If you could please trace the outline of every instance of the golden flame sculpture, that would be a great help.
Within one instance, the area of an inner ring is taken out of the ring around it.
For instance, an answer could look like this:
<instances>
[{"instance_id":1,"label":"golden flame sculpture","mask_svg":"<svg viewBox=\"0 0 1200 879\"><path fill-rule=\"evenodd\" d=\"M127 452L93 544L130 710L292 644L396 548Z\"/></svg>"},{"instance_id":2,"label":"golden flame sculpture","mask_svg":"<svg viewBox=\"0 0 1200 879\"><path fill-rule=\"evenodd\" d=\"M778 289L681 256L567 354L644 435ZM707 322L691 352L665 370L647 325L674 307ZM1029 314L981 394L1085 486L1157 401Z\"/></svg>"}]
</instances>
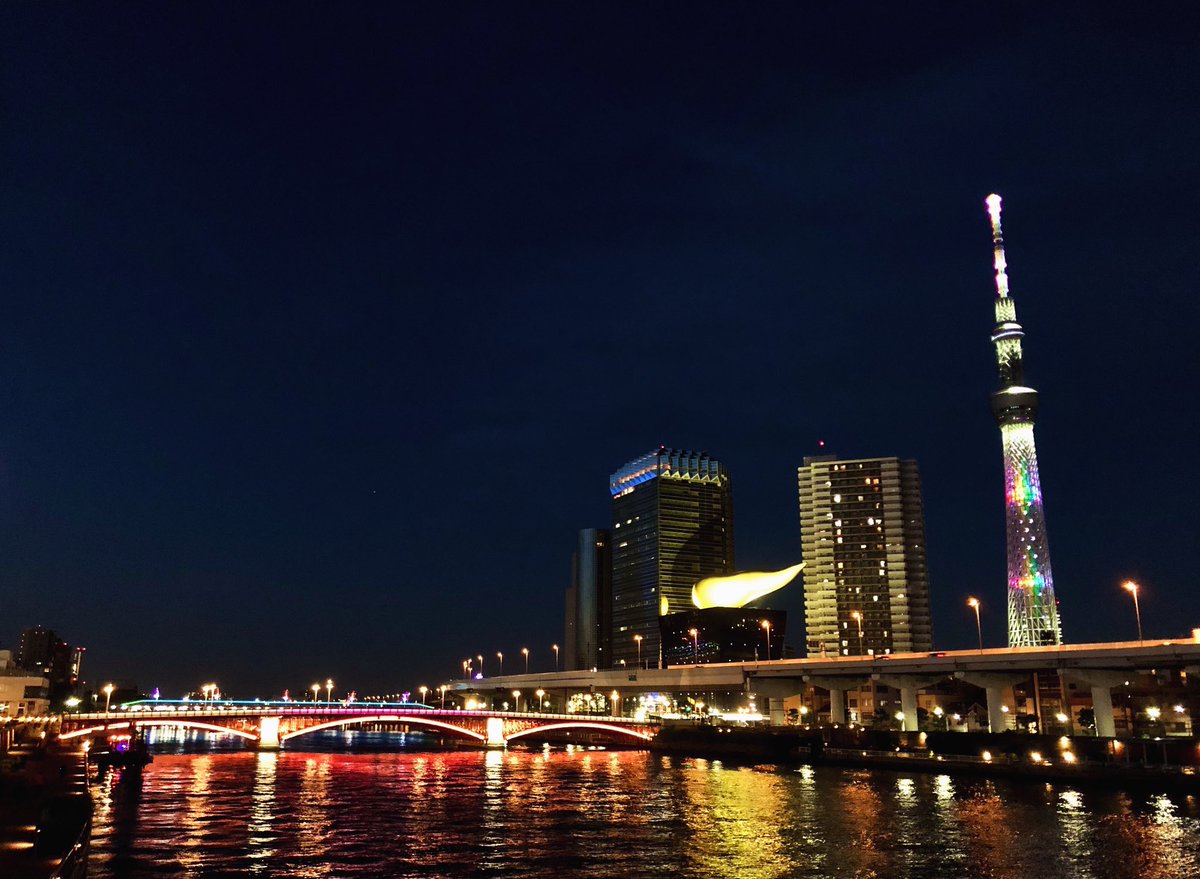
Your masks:
<instances>
[{"instance_id":1,"label":"golden flame sculpture","mask_svg":"<svg viewBox=\"0 0 1200 879\"><path fill-rule=\"evenodd\" d=\"M728 607L739 608L758 598L778 590L792 581L804 567L804 562L788 568L773 572L747 572L728 576L706 578L697 583L692 589L692 600L697 608Z\"/></svg>"}]
</instances>

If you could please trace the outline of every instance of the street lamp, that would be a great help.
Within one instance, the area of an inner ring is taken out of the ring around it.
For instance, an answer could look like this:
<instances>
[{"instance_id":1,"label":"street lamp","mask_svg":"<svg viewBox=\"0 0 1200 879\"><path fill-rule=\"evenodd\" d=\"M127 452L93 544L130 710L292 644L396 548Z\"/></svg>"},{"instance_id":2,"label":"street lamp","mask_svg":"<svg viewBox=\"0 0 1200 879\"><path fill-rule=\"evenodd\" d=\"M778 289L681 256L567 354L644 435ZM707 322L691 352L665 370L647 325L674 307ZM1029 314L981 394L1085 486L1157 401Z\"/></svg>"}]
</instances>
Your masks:
<instances>
[{"instance_id":1,"label":"street lamp","mask_svg":"<svg viewBox=\"0 0 1200 879\"><path fill-rule=\"evenodd\" d=\"M699 663L698 650L698 630L694 628L689 629L689 634L692 638L694 651L694 661L697 665Z\"/></svg>"},{"instance_id":2,"label":"street lamp","mask_svg":"<svg viewBox=\"0 0 1200 879\"><path fill-rule=\"evenodd\" d=\"M484 673L484 663L482 655L476 655L479 662L479 675L482 677Z\"/></svg>"},{"instance_id":3,"label":"street lamp","mask_svg":"<svg viewBox=\"0 0 1200 879\"><path fill-rule=\"evenodd\" d=\"M1139 593L1139 585L1133 581L1126 581L1121 587L1132 594L1134 603L1138 634L1139 643L1143 643L1143 638L1142 625L1140 620Z\"/></svg>"},{"instance_id":4,"label":"street lamp","mask_svg":"<svg viewBox=\"0 0 1200 879\"><path fill-rule=\"evenodd\" d=\"M439 688L441 695L441 709L445 711L445 702L446 686L442 684Z\"/></svg>"},{"instance_id":5,"label":"street lamp","mask_svg":"<svg viewBox=\"0 0 1200 879\"><path fill-rule=\"evenodd\" d=\"M613 705L613 716L620 716L620 709L619 707L620 695L618 691L614 690L611 694Z\"/></svg>"},{"instance_id":6,"label":"street lamp","mask_svg":"<svg viewBox=\"0 0 1200 879\"><path fill-rule=\"evenodd\" d=\"M469 678L470 659L464 659L462 663L463 668L464 678L465 679Z\"/></svg>"},{"instance_id":7,"label":"street lamp","mask_svg":"<svg viewBox=\"0 0 1200 879\"><path fill-rule=\"evenodd\" d=\"M498 675L503 677L503 653L498 651L497 655L499 663L498 666Z\"/></svg>"},{"instance_id":8,"label":"street lamp","mask_svg":"<svg viewBox=\"0 0 1200 879\"><path fill-rule=\"evenodd\" d=\"M635 634L632 639L636 642L638 666L639 670L642 666L642 646L643 636L639 634Z\"/></svg>"},{"instance_id":9,"label":"street lamp","mask_svg":"<svg viewBox=\"0 0 1200 879\"><path fill-rule=\"evenodd\" d=\"M326 683L327 695L327 701L332 702L332 688L334 683L331 679L327 679Z\"/></svg>"},{"instance_id":10,"label":"street lamp","mask_svg":"<svg viewBox=\"0 0 1200 879\"><path fill-rule=\"evenodd\" d=\"M518 713L520 710L520 702L521 690L513 690L512 692L514 699L515 705L515 709Z\"/></svg>"},{"instance_id":11,"label":"street lamp","mask_svg":"<svg viewBox=\"0 0 1200 879\"><path fill-rule=\"evenodd\" d=\"M544 706L543 699L545 695L545 690L540 688L534 692L538 699L538 713L542 713L541 712Z\"/></svg>"},{"instance_id":12,"label":"street lamp","mask_svg":"<svg viewBox=\"0 0 1200 879\"><path fill-rule=\"evenodd\" d=\"M850 617L856 621L857 625L859 645L859 654L860 656L864 655L863 642L863 622L862 613L857 610L851 612Z\"/></svg>"},{"instance_id":13,"label":"street lamp","mask_svg":"<svg viewBox=\"0 0 1200 879\"><path fill-rule=\"evenodd\" d=\"M766 652L766 657L767 661L770 661L770 635L771 625L769 620L762 620L761 625L765 632Z\"/></svg>"},{"instance_id":14,"label":"street lamp","mask_svg":"<svg viewBox=\"0 0 1200 879\"><path fill-rule=\"evenodd\" d=\"M977 622L977 630L979 650L981 654L983 651L980 612L981 603L977 598L970 596L967 601L967 606L974 610Z\"/></svg>"},{"instance_id":15,"label":"street lamp","mask_svg":"<svg viewBox=\"0 0 1200 879\"><path fill-rule=\"evenodd\" d=\"M559 651L560 649L558 644L553 644L552 647L555 657L555 672L558 672L559 668Z\"/></svg>"},{"instance_id":16,"label":"street lamp","mask_svg":"<svg viewBox=\"0 0 1200 879\"><path fill-rule=\"evenodd\" d=\"M424 703L426 694L428 691L428 687L423 685L418 688L418 692L420 693L422 703Z\"/></svg>"},{"instance_id":17,"label":"street lamp","mask_svg":"<svg viewBox=\"0 0 1200 879\"><path fill-rule=\"evenodd\" d=\"M111 695L114 690L114 685L111 683L107 683L102 689L106 696L106 707L105 712L107 715L110 711Z\"/></svg>"},{"instance_id":18,"label":"street lamp","mask_svg":"<svg viewBox=\"0 0 1200 879\"><path fill-rule=\"evenodd\" d=\"M524 657L525 663L525 673L529 675L529 650L527 647L523 647L521 651Z\"/></svg>"},{"instance_id":19,"label":"street lamp","mask_svg":"<svg viewBox=\"0 0 1200 879\"><path fill-rule=\"evenodd\" d=\"M320 688L320 683L315 682L311 685L311 689L314 695L314 703L318 702L318 696Z\"/></svg>"}]
</instances>

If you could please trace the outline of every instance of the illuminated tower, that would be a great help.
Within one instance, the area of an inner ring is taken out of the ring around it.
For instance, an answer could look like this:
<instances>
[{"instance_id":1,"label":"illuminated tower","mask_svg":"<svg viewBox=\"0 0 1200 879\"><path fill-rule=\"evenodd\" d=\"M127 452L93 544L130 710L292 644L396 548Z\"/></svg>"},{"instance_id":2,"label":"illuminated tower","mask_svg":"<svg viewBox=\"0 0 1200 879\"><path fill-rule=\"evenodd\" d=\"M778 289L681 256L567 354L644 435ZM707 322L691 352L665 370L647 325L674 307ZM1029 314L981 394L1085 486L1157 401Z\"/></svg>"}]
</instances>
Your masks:
<instances>
[{"instance_id":1,"label":"illuminated tower","mask_svg":"<svg viewBox=\"0 0 1200 879\"><path fill-rule=\"evenodd\" d=\"M1054 592L1034 438L1034 426L1038 403L1038 392L1024 384L1021 341L1025 331L1016 320L1015 303L1009 295L1001 225L1001 197L993 193L985 199L992 223L997 298L995 302L996 326L991 337L996 349L1001 388L991 395L992 412L1001 429L1005 465L1008 587L1007 594L1009 646L1016 647L1062 644L1061 627Z\"/></svg>"}]
</instances>

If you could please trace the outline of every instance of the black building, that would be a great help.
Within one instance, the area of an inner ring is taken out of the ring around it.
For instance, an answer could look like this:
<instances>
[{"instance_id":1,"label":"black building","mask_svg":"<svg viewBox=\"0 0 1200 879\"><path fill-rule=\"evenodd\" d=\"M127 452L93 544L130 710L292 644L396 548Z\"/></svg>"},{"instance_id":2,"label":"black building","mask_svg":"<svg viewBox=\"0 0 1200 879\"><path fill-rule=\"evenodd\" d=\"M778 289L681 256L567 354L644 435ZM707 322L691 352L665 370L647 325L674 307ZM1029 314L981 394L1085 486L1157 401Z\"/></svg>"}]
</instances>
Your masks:
<instances>
[{"instance_id":1,"label":"black building","mask_svg":"<svg viewBox=\"0 0 1200 879\"><path fill-rule=\"evenodd\" d=\"M585 529L579 532L577 547L572 560L572 584L567 593L566 603L567 613L564 645L566 669L605 668L609 666L612 649L612 580L611 535L607 529Z\"/></svg>"},{"instance_id":2,"label":"black building","mask_svg":"<svg viewBox=\"0 0 1200 879\"><path fill-rule=\"evenodd\" d=\"M659 623L664 665L675 666L719 662L749 662L783 658L786 618L786 611L754 608L735 608L718 607L683 611L660 617Z\"/></svg>"}]
</instances>

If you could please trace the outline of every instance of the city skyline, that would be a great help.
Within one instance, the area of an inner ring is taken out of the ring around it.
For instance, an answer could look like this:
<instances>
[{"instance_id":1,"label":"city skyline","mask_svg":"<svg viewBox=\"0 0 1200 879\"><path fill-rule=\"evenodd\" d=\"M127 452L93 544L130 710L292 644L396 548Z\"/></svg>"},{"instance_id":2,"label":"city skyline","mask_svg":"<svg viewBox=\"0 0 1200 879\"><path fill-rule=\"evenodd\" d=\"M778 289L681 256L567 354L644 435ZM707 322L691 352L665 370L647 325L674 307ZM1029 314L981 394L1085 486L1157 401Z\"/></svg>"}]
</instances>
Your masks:
<instances>
[{"instance_id":1,"label":"city skyline","mask_svg":"<svg viewBox=\"0 0 1200 879\"><path fill-rule=\"evenodd\" d=\"M0 95L8 110L0 145L8 172L0 276L11 301L0 337L0 648L13 648L20 628L42 624L89 646L83 677L179 691L216 678L230 692L266 692L328 676L368 692L451 677L467 654L552 666L577 531L609 523L605 482L615 463L663 442L713 452L735 474L737 567L776 571L799 560L794 471L806 455L896 456L921 462L936 646L970 648L977 637L967 595L981 599L984 641L1005 644L1007 583L1000 447L986 398L996 381L984 310L995 295L981 199L1003 193L1014 290L1037 341L1028 379L1046 404L1036 430L1068 642L1129 638L1136 632L1126 579L1137 580L1146 635L1179 635L1200 623L1200 598L1188 586L1192 540L1183 503L1198 487L1187 471L1166 495L1140 464L1186 460L1196 428L1181 383L1193 370L1196 154L1200 123L1177 108L1200 64L1179 23L1110 11L962 11L959 18L909 11L859 27L834 10L639 11L636 29L619 13L585 21L556 11L469 10L454 22L410 10L359 11L331 23L250 8L219 27L173 7L71 16L20 3L0 10ZM804 605L796 583L779 593L794 642Z\"/></svg>"}]
</instances>

